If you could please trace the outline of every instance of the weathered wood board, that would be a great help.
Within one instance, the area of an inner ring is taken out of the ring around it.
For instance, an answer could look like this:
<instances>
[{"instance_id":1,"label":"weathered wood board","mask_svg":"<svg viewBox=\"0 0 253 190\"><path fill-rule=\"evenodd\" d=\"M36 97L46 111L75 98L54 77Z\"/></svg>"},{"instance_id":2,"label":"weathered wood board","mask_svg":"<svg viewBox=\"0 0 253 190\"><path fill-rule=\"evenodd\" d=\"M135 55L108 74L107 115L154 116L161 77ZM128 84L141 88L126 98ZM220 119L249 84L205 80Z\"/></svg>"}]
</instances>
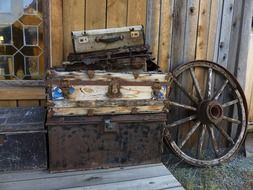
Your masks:
<instances>
[{"instance_id":1,"label":"weathered wood board","mask_svg":"<svg viewBox=\"0 0 253 190\"><path fill-rule=\"evenodd\" d=\"M115 189L120 188L129 189L143 189L147 190L152 189L152 190L165 189L182 190L184 189L171 173L167 170L165 166L161 164L151 164L147 165L142 165L133 167L129 167L109 169L86 171L73 172L50 174L45 171L26 172L12 173L6 173L0 174L0 189L17 190L45 190L43 189L51 190L56 189L73 190L96 189Z\"/></svg>"},{"instance_id":2,"label":"weathered wood board","mask_svg":"<svg viewBox=\"0 0 253 190\"><path fill-rule=\"evenodd\" d=\"M59 72L52 70L48 80L48 84L51 90L51 100L49 100L49 108L55 116L58 115L92 115L115 114L140 113L156 113L163 112L165 107L164 102L167 98L170 85L170 77L168 74L150 73L143 73L136 75L129 73L112 73L99 71L95 71L92 79L86 72ZM115 89L119 92L118 96L109 95L112 82L116 82L119 86ZM61 99L54 98L55 92L59 87L63 93ZM71 89L71 93L64 94L64 88ZM158 85L158 90L156 93L154 89L154 85ZM66 86L64 87L64 82Z\"/></svg>"}]
</instances>

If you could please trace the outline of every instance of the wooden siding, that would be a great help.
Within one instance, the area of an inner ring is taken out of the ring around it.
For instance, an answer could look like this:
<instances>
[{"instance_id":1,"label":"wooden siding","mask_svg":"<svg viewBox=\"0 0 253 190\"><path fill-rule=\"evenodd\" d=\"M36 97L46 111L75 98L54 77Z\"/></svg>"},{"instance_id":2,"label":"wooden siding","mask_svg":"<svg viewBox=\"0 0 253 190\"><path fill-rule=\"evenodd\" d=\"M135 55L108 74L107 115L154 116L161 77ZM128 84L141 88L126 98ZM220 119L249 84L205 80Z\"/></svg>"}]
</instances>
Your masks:
<instances>
[{"instance_id":1,"label":"wooden siding","mask_svg":"<svg viewBox=\"0 0 253 190\"><path fill-rule=\"evenodd\" d=\"M234 0L155 0L141 0L137 1L131 0L56 0L51 6L52 22L52 39L54 39L52 45L53 55L52 53L53 66L59 65L62 60L66 59L69 53L73 51L70 33L73 30L94 29L116 27L141 24L145 26L146 32L146 43L149 44L153 53L154 61L161 67L163 71L167 72L184 63L197 59L205 59L217 62L225 67L237 77L241 85L245 88L248 47L248 40L250 28L250 16L253 4L251 0L238 1ZM64 15L57 17L54 15ZM62 28L59 26L62 22ZM200 79L204 76L198 76ZM199 71L196 71L197 76Z\"/></svg>"},{"instance_id":2,"label":"wooden siding","mask_svg":"<svg viewBox=\"0 0 253 190\"><path fill-rule=\"evenodd\" d=\"M167 72L179 65L195 59L206 59L218 62L229 69L238 79L242 86L245 87L246 70L247 66L248 42L253 2L250 0L237 1L239 0L162 0L93 0L55 0L50 2L51 49L51 66L59 66L63 60L65 60L70 52L73 52L71 36L71 31L76 30L104 28L141 24L145 26L146 32L146 42L152 49L155 62L160 65L163 71ZM0 106L16 106L18 102L14 101L5 102L7 101L0 101Z\"/></svg>"}]
</instances>

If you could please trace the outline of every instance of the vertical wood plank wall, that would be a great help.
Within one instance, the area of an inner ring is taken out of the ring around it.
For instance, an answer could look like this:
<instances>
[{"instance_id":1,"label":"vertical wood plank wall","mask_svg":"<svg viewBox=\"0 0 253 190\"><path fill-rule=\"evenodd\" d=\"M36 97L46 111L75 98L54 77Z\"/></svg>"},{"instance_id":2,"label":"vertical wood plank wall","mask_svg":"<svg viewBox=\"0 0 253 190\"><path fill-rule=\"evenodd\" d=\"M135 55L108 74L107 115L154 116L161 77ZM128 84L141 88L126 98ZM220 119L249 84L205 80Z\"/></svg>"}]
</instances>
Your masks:
<instances>
[{"instance_id":1,"label":"vertical wood plank wall","mask_svg":"<svg viewBox=\"0 0 253 190\"><path fill-rule=\"evenodd\" d=\"M155 62L166 72L171 70L181 64L197 59L206 59L217 62L227 68L236 76L243 87L245 86L248 49L250 26L249 16L252 12L252 0L246 0L241 1L237 0L141 0L53 0L51 4L51 9L52 59L51 66L58 66L62 61L66 59L69 53L73 51L70 31L75 30L106 28L141 24L145 26L146 32L146 43L150 45L152 50Z\"/></svg>"}]
</instances>

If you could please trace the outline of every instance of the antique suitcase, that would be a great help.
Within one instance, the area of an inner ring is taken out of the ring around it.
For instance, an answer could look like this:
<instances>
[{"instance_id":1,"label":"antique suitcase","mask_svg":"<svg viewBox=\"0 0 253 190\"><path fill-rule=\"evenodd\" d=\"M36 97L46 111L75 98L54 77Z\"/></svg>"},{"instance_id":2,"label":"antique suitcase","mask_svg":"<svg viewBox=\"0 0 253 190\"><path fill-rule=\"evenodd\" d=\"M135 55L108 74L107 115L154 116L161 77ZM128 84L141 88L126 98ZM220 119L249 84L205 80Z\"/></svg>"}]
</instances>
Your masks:
<instances>
[{"instance_id":1,"label":"antique suitcase","mask_svg":"<svg viewBox=\"0 0 253 190\"><path fill-rule=\"evenodd\" d=\"M0 113L0 171L9 171L29 169L47 169L47 153L46 132L44 128L46 111L45 108L37 107L31 108L0 108Z\"/></svg>"},{"instance_id":2,"label":"antique suitcase","mask_svg":"<svg viewBox=\"0 0 253 190\"><path fill-rule=\"evenodd\" d=\"M130 26L128 27L114 28L104 29L92 30L80 31L76 31L72 32L72 36L74 49L75 53L81 53L94 52L104 50L115 49L125 47L130 47L143 45L145 43L144 36L144 30L143 26Z\"/></svg>"},{"instance_id":3,"label":"antique suitcase","mask_svg":"<svg viewBox=\"0 0 253 190\"><path fill-rule=\"evenodd\" d=\"M148 46L145 45L144 34L143 26L131 26L129 27L115 28L72 32L73 44L75 53L71 53L68 57L68 61L63 63L67 71L80 70L95 70L118 71L131 71L135 70L142 71L146 71L147 68L146 65L147 62L152 62L151 53Z\"/></svg>"}]
</instances>

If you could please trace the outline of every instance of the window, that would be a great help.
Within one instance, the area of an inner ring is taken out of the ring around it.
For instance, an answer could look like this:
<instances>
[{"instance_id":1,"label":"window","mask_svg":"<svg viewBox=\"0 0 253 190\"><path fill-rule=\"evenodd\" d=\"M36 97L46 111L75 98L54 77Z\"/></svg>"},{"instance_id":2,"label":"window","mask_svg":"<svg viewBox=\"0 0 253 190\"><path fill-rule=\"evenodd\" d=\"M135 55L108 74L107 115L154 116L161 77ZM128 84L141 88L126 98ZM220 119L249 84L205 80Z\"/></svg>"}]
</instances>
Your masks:
<instances>
[{"instance_id":1,"label":"window","mask_svg":"<svg viewBox=\"0 0 253 190\"><path fill-rule=\"evenodd\" d=\"M43 30L42 0L0 0L0 80L5 80L3 79L12 80L18 79L16 80L42 79L44 74L44 53Z\"/></svg>"}]
</instances>

